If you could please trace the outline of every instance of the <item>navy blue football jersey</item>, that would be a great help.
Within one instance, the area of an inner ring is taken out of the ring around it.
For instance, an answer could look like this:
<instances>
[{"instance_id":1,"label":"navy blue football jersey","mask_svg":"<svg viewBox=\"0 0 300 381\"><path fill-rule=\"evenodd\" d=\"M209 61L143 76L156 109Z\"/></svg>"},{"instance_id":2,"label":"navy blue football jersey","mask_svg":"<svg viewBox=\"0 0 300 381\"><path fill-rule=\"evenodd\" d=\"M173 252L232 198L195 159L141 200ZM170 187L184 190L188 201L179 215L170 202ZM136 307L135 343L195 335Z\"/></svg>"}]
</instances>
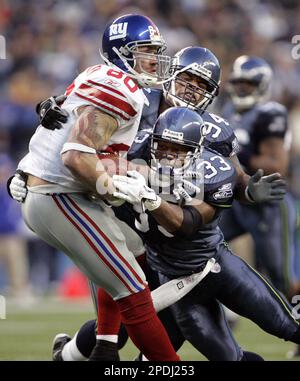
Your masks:
<instances>
[{"instance_id":1,"label":"navy blue football jersey","mask_svg":"<svg viewBox=\"0 0 300 381\"><path fill-rule=\"evenodd\" d=\"M208 259L216 255L219 247L224 241L222 233L218 226L220 215L222 208L227 208L231 206L233 199L233 194L236 178L236 172L230 161L220 156L213 151L208 149L203 150L202 157L192 164L190 170L203 174L193 181L199 188L203 187L203 199L204 201L217 207L217 211L213 221L203 227L191 237L185 238L181 236L172 235L161 226L157 224L156 220L149 213L141 219L139 213L135 215L136 220L133 227L133 221L129 224L143 237L148 249L148 261L152 267L166 274L178 276L200 271ZM177 203L175 197L171 194L164 193L159 195L164 199L170 202ZM123 220L121 209L118 208L117 216ZM128 215L127 223L131 219Z\"/></svg>"},{"instance_id":2,"label":"navy blue football jersey","mask_svg":"<svg viewBox=\"0 0 300 381\"><path fill-rule=\"evenodd\" d=\"M233 105L229 103L225 105L222 115L229 121L234 131L239 143L240 148L240 152L238 156L241 162L250 174L252 169L248 167L248 161L251 156L259 154L259 147L261 142L266 139L272 137L276 137L284 139L287 137L288 126L287 117L287 111L284 106L276 102L267 102L267 103L254 106L254 107L242 113L235 112Z\"/></svg>"},{"instance_id":3,"label":"navy blue football jersey","mask_svg":"<svg viewBox=\"0 0 300 381\"><path fill-rule=\"evenodd\" d=\"M153 127L159 115L159 109L162 102L164 102L163 94L161 90L153 89L146 89L144 92L149 102L149 106L144 106L138 133L127 155L128 160L133 160L133 158L139 158L148 161L150 152L149 141L149 137L153 129ZM202 132L205 134L204 146L214 150L223 156L228 157L237 153L239 149L238 142L233 130L227 121L217 115L205 111L200 113L205 125Z\"/></svg>"}]
</instances>

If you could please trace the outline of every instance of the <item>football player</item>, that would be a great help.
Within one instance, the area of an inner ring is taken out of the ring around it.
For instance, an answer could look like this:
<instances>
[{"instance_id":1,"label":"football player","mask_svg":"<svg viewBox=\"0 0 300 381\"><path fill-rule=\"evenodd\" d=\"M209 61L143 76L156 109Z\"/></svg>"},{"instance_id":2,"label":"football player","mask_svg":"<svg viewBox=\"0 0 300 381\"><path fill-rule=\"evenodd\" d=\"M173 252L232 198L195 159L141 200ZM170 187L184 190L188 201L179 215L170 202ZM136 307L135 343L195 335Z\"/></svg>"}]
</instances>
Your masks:
<instances>
[{"instance_id":1,"label":"football player","mask_svg":"<svg viewBox=\"0 0 300 381\"><path fill-rule=\"evenodd\" d=\"M51 131L41 127L36 130L29 144L29 152L19 163L18 168L27 175L28 194L22 206L22 213L27 226L42 239L57 249L65 252L88 278L108 292L116 302L129 335L137 346L148 355L151 360L164 360L177 361L179 358L173 348L163 326L156 315L145 276L129 248L137 235L123 223L117 219L104 200L114 200L113 195L115 188L110 178L96 152L125 151L130 147L137 132L144 103L147 103L141 87L156 85L165 79L163 66L168 62L168 57L162 55L165 44L156 25L148 17L137 15L125 15L116 19L105 28L102 40L102 55L106 64L90 67L77 76L66 92L67 97L63 106L69 116L64 128ZM97 196L97 203L87 198L86 193L92 193ZM147 331L150 335L143 335Z\"/></svg>"},{"instance_id":2,"label":"football player","mask_svg":"<svg viewBox=\"0 0 300 381\"><path fill-rule=\"evenodd\" d=\"M267 280L230 251L218 226L222 211L231 205L236 178L236 172L231 162L209 149L201 149L201 122L198 114L186 108L171 108L160 115L150 136L151 164L157 170L158 174L171 173L175 184L177 171L183 170L183 177L192 178L196 187L202 189L195 198L184 197L184 202L176 200L176 196L164 193L162 184L159 189L163 189L153 201L153 189L148 188L143 177L136 172L129 172L129 177L114 175L114 184L117 189L115 195L134 205L140 203L144 205L148 219L141 219L136 215L138 222L136 226L141 232L147 245L147 261L152 270L156 272L159 285L181 276L191 274L205 267L209 260L215 259L216 263L206 277L186 296L170 307L183 337L187 339L210 360L246 360L247 356L236 343L226 322L220 303L226 306L235 312L252 320L267 332L276 336L296 343L300 342L300 332L299 325L292 315L292 309L275 288Z\"/></svg>"},{"instance_id":3,"label":"football player","mask_svg":"<svg viewBox=\"0 0 300 381\"><path fill-rule=\"evenodd\" d=\"M192 274L205 266L210 259L215 259L216 263L206 277L186 296L170 307L183 337L187 339L210 360L237 360L246 359L247 355L237 345L226 322L220 303L237 313L250 319L267 332L276 336L296 343L300 342L300 326L292 314L292 308L284 299L272 284L238 257L231 252L218 225L222 212L232 204L235 183L237 176L234 167L230 161L207 148L201 150L201 142L200 119L198 114L186 108L171 108L160 115L150 136L151 163L160 175L166 172L172 173L176 182L176 172L183 166L184 177L192 178L195 185L202 190L195 196L185 197L178 202L175 196L161 192L155 201L146 194L153 195L153 189L148 188L143 177L135 172L129 172L129 177L114 175L114 184L117 189L117 195L133 205L142 203L147 211L148 220L137 215L138 222L136 226L141 232L147 245L147 261L152 270L156 272L158 283L162 284L182 275Z\"/></svg>"},{"instance_id":4,"label":"football player","mask_svg":"<svg viewBox=\"0 0 300 381\"><path fill-rule=\"evenodd\" d=\"M262 168L266 174L279 171L283 176L287 175L289 156L290 136L289 136L286 107L276 102L268 101L272 76L272 69L266 61L259 57L241 56L236 59L233 65L229 83L229 91L231 99L225 106L222 113L230 123L239 141L240 150L238 157L246 172L252 174L256 172L258 168ZM234 202L233 206L224 216L220 225L227 242L245 233L250 233L254 241L256 268L266 273L274 285L289 298L299 290L299 284L295 279L293 265L293 261L295 246L294 239L296 223L296 217L292 197L288 191L282 201L274 203L270 200L263 204L244 205ZM248 215L245 223L244 215Z\"/></svg>"}]
</instances>

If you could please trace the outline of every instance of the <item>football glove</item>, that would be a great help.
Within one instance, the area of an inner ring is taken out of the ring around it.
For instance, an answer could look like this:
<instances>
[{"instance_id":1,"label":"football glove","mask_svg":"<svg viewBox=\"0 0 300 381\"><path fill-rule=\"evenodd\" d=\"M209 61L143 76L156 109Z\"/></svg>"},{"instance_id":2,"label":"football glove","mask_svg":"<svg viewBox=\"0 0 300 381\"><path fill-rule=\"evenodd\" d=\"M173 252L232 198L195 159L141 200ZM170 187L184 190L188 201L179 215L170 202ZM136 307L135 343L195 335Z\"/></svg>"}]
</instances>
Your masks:
<instances>
[{"instance_id":1,"label":"football glove","mask_svg":"<svg viewBox=\"0 0 300 381\"><path fill-rule=\"evenodd\" d=\"M203 175L201 172L195 171L187 170L182 173L180 170L178 173L175 170L175 180L176 178L175 185L173 191L176 201L180 202L184 201L185 204L190 204L203 199L203 192L204 188Z\"/></svg>"},{"instance_id":2,"label":"football glove","mask_svg":"<svg viewBox=\"0 0 300 381\"><path fill-rule=\"evenodd\" d=\"M113 183L116 189L116 190L113 194L114 197L120 198L132 204L139 204L145 207L147 210L152 211L156 209L160 206L161 202L161 198L156 195L155 191L146 185L146 180L139 172L135 171L127 171L127 176L113 175Z\"/></svg>"},{"instance_id":3,"label":"football glove","mask_svg":"<svg viewBox=\"0 0 300 381\"><path fill-rule=\"evenodd\" d=\"M249 179L248 185L245 190L245 195L248 201L253 203L254 202L258 203L262 202L275 201L279 201L283 199L286 193L286 182L279 173L274 173L267 176L263 176L264 172L261 168Z\"/></svg>"},{"instance_id":4,"label":"football glove","mask_svg":"<svg viewBox=\"0 0 300 381\"><path fill-rule=\"evenodd\" d=\"M27 186L26 188L27 180L27 176L23 171L19 170L17 170L15 174L8 179L7 184L7 190L9 195L15 200L19 202L24 202L27 194Z\"/></svg>"},{"instance_id":5,"label":"football glove","mask_svg":"<svg viewBox=\"0 0 300 381\"><path fill-rule=\"evenodd\" d=\"M53 130L62 128L63 123L67 122L68 118L68 114L66 110L61 109L60 107L67 97L64 94L59 96L54 96L47 99L39 103L36 107L36 112L38 113L40 120L40 124L47 129Z\"/></svg>"}]
</instances>

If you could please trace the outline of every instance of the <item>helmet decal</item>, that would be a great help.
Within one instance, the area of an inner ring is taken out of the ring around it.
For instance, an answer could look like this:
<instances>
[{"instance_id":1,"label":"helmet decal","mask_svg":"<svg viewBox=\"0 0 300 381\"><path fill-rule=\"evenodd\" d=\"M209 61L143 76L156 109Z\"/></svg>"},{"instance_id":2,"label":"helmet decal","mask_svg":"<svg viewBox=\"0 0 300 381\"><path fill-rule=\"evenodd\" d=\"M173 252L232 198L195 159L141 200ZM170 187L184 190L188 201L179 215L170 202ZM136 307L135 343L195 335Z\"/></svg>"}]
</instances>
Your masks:
<instances>
[{"instance_id":1,"label":"helmet decal","mask_svg":"<svg viewBox=\"0 0 300 381\"><path fill-rule=\"evenodd\" d=\"M124 22L126 23L122 23L112 24L109 29L109 41L118 39L125 38L127 33L128 22Z\"/></svg>"}]
</instances>

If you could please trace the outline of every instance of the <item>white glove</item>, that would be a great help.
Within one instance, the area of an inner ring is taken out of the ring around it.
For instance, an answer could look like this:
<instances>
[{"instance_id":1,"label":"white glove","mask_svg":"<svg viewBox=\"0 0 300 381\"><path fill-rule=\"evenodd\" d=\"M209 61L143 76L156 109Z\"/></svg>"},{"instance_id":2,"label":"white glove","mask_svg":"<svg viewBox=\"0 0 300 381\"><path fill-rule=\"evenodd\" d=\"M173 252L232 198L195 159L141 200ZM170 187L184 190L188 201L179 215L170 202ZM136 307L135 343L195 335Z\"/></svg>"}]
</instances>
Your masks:
<instances>
[{"instance_id":1,"label":"white glove","mask_svg":"<svg viewBox=\"0 0 300 381\"><path fill-rule=\"evenodd\" d=\"M189 181L183 178L182 177L181 182L179 182L174 188L173 193L177 201L183 200L186 203L184 204L199 203L199 200L203 200L203 197L200 197L204 195L202 191L201 193L201 188Z\"/></svg>"},{"instance_id":2,"label":"white glove","mask_svg":"<svg viewBox=\"0 0 300 381\"><path fill-rule=\"evenodd\" d=\"M113 175L113 184L117 190L113 194L114 197L120 198L132 204L137 204L144 205L147 210L151 211L156 209L160 206L161 202L160 197L156 195L155 191L147 186L145 179L139 172L135 171L127 171L127 176Z\"/></svg>"},{"instance_id":3,"label":"white glove","mask_svg":"<svg viewBox=\"0 0 300 381\"><path fill-rule=\"evenodd\" d=\"M180 183L174 188L173 193L176 199L176 201L180 201L182 199L187 203L192 201L192 198L184 188L182 183Z\"/></svg>"},{"instance_id":4,"label":"white glove","mask_svg":"<svg viewBox=\"0 0 300 381\"><path fill-rule=\"evenodd\" d=\"M12 179L12 180L9 186L10 192L13 199L19 202L23 202L25 200L27 193L27 189L25 183L25 181L21 179L18 175L15 175Z\"/></svg>"}]
</instances>

